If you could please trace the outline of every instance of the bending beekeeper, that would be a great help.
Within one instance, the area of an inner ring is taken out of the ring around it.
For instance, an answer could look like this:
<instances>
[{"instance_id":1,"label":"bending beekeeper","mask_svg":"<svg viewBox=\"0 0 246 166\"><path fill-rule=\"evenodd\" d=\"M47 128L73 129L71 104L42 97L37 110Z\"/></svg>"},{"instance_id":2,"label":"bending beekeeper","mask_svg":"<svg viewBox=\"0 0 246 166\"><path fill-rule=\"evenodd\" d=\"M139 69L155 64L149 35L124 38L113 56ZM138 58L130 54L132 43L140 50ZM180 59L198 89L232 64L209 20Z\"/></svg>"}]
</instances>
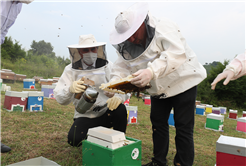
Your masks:
<instances>
[{"instance_id":1,"label":"bending beekeeper","mask_svg":"<svg viewBox=\"0 0 246 166\"><path fill-rule=\"evenodd\" d=\"M164 18L161 20L152 16L148 9L148 3L137 3L126 10L119 13L115 20L114 28L110 35L110 41L117 51L118 56L111 74L111 81L133 74L132 75L136 77L132 79L131 83L139 87L144 87L149 83L153 86L147 90L151 97L151 108L150 119L152 123L153 137L153 157L151 162L145 165L152 166L166 166L168 162L166 158L169 146L169 129L168 120L172 107L174 110L174 118L176 130L176 135L175 139L176 145L176 154L174 160L174 165L192 166L194 158L194 143L193 139L194 117L194 113L197 89L197 85L206 78L206 69L198 62L196 54L193 51L187 44L177 24L168 19Z\"/></svg>"},{"instance_id":2,"label":"bending beekeeper","mask_svg":"<svg viewBox=\"0 0 246 166\"><path fill-rule=\"evenodd\" d=\"M217 83L223 79L225 79L226 80L222 83L225 85L227 85L231 80L235 80L245 75L246 75L246 50L245 53L242 53L236 56L226 67L223 72L218 75L211 84L211 89L214 90L216 86Z\"/></svg>"},{"instance_id":3,"label":"bending beekeeper","mask_svg":"<svg viewBox=\"0 0 246 166\"><path fill-rule=\"evenodd\" d=\"M82 140L86 139L88 129L93 127L102 126L115 129L122 132L126 132L127 120L127 114L126 107L122 103L126 100L126 95L115 94L111 93L105 93L98 87L103 83L108 83L113 63L107 60L105 47L107 43L101 42L97 42L93 35L89 34L90 35L83 35L79 36L79 44L72 45L68 46L70 54L71 62L68 66L66 66L54 90L54 94L57 102L63 105L67 105L72 102L76 106L78 105L79 99L74 98L74 94L77 93L85 92L86 88L83 84L85 82L79 81L81 77L85 77L95 82L95 89L99 94L93 106L83 114L80 113L75 110L74 117L74 121L68 133L68 143L73 146L79 146L82 144Z\"/></svg>"}]
</instances>

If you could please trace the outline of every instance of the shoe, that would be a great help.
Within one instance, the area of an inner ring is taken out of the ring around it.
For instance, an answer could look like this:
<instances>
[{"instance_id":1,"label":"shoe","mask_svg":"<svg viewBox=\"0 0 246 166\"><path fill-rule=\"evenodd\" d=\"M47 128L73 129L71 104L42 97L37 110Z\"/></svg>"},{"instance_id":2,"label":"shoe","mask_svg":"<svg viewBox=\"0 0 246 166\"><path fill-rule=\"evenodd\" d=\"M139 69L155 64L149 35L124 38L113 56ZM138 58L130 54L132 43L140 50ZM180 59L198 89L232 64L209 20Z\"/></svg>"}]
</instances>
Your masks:
<instances>
[{"instance_id":1,"label":"shoe","mask_svg":"<svg viewBox=\"0 0 246 166\"><path fill-rule=\"evenodd\" d=\"M7 146L2 143L1 144L1 153L5 153L11 151L11 148Z\"/></svg>"},{"instance_id":2,"label":"shoe","mask_svg":"<svg viewBox=\"0 0 246 166\"><path fill-rule=\"evenodd\" d=\"M164 165L159 165L159 164L153 161L152 161L149 163L141 166L162 166ZM166 166L168 166L167 164Z\"/></svg>"}]
</instances>

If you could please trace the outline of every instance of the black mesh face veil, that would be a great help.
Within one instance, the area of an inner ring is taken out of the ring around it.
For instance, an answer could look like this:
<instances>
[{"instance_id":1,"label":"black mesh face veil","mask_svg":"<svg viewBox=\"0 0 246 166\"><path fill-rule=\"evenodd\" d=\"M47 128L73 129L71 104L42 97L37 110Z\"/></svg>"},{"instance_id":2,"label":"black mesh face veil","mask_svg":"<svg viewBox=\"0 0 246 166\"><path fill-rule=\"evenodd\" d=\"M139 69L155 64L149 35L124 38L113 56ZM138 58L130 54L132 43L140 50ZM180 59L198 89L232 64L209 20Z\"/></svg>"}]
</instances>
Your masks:
<instances>
[{"instance_id":1,"label":"black mesh face veil","mask_svg":"<svg viewBox=\"0 0 246 166\"><path fill-rule=\"evenodd\" d=\"M150 26L149 21L149 16L147 15L144 21L145 23L146 28L147 32L146 45L144 46L140 44L136 44L132 43L127 40L119 44L113 46L120 54L124 59L129 60L137 58L137 57L143 53L148 46L152 40L154 36L155 32L155 28Z\"/></svg>"},{"instance_id":2,"label":"black mesh face veil","mask_svg":"<svg viewBox=\"0 0 246 166\"><path fill-rule=\"evenodd\" d=\"M81 48L69 48L70 58L72 64L72 68L74 69L83 70L82 64L82 60L83 60L79 52L79 49ZM106 49L105 45L101 45L103 46L98 46L97 49L97 53L96 68L98 68L106 65L107 63L107 58Z\"/></svg>"}]
</instances>

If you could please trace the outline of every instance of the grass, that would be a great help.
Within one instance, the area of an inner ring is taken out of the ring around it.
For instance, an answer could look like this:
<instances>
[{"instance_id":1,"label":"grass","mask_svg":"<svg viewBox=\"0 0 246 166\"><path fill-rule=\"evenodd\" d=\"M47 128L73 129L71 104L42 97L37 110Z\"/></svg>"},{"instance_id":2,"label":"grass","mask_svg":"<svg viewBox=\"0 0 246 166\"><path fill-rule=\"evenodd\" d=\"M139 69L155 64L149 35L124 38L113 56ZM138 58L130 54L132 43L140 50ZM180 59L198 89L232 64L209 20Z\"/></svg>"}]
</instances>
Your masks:
<instances>
[{"instance_id":1,"label":"grass","mask_svg":"<svg viewBox=\"0 0 246 166\"><path fill-rule=\"evenodd\" d=\"M82 147L76 148L70 146L67 142L67 134L73 122L74 108L72 103L66 106L59 105L54 99L44 99L44 111L35 113L27 111L25 112L9 112L3 109L3 107L5 96L5 92L1 92L1 142L9 146L12 150L8 153L1 153L1 165L3 166L41 156L53 161L63 166L73 166L82 165ZM228 114L225 114L224 125L224 132L219 132L206 129L204 127L206 120L206 116L195 115L194 139L195 147L195 153L194 166L213 166L216 162L216 142L221 134L224 135L242 138L246 138L246 134L235 130L237 121L235 120L228 119ZM138 106L138 124L129 124L127 128L126 136L141 140L142 142L142 165L150 161L153 153L152 142L152 127L149 118L150 110L150 106L144 105L143 101L133 96L130 101L130 105L134 106ZM175 143L175 128L170 126L170 139L169 152L167 156L169 166L173 166L172 162L176 152ZM23 83L20 82L16 83L7 83L11 88L12 91L23 91ZM40 92L41 88L40 85L36 83L36 87ZM242 116L241 110L238 116ZM233 110L237 108L229 108Z\"/></svg>"}]
</instances>

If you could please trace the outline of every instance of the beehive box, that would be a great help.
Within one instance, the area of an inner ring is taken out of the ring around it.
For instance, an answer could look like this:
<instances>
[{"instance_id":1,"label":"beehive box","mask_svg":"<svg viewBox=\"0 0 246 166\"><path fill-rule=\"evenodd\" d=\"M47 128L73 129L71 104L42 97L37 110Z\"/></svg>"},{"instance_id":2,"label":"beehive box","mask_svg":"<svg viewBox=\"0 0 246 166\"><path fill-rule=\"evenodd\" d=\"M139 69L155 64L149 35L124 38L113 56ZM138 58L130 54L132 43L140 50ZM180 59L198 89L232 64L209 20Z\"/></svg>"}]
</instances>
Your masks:
<instances>
[{"instance_id":1,"label":"beehive box","mask_svg":"<svg viewBox=\"0 0 246 166\"><path fill-rule=\"evenodd\" d=\"M40 91L22 91L28 93L28 96L27 109L32 112L35 111L35 112L39 111L43 111L43 100L44 92Z\"/></svg>"},{"instance_id":2,"label":"beehive box","mask_svg":"<svg viewBox=\"0 0 246 166\"><path fill-rule=\"evenodd\" d=\"M41 86L44 85L52 85L53 81L53 79L40 79L39 82Z\"/></svg>"},{"instance_id":3,"label":"beehive box","mask_svg":"<svg viewBox=\"0 0 246 166\"><path fill-rule=\"evenodd\" d=\"M45 158L41 156L36 158L30 159L16 163L8 165L9 166L61 166L59 165L55 162L46 158Z\"/></svg>"},{"instance_id":4,"label":"beehive box","mask_svg":"<svg viewBox=\"0 0 246 166\"><path fill-rule=\"evenodd\" d=\"M23 88L26 89L35 89L35 79L23 79Z\"/></svg>"},{"instance_id":5,"label":"beehive box","mask_svg":"<svg viewBox=\"0 0 246 166\"><path fill-rule=\"evenodd\" d=\"M172 109L169 116L168 123L170 126L175 126L174 117L174 113L173 109Z\"/></svg>"},{"instance_id":6,"label":"beehive box","mask_svg":"<svg viewBox=\"0 0 246 166\"><path fill-rule=\"evenodd\" d=\"M129 106L130 99L127 99L124 103L125 106Z\"/></svg>"},{"instance_id":7,"label":"beehive box","mask_svg":"<svg viewBox=\"0 0 246 166\"><path fill-rule=\"evenodd\" d=\"M205 126L206 129L211 129L217 131L223 131L223 125L224 119L224 115L220 115L211 113L207 115Z\"/></svg>"},{"instance_id":8,"label":"beehive box","mask_svg":"<svg viewBox=\"0 0 246 166\"><path fill-rule=\"evenodd\" d=\"M226 114L226 112L227 108L225 107L219 107L220 109L221 114Z\"/></svg>"},{"instance_id":9,"label":"beehive box","mask_svg":"<svg viewBox=\"0 0 246 166\"><path fill-rule=\"evenodd\" d=\"M16 81L23 81L23 79L26 79L26 75L18 74L16 74Z\"/></svg>"},{"instance_id":10,"label":"beehive box","mask_svg":"<svg viewBox=\"0 0 246 166\"><path fill-rule=\"evenodd\" d=\"M53 83L54 83L58 82L60 77L53 77Z\"/></svg>"},{"instance_id":11,"label":"beehive box","mask_svg":"<svg viewBox=\"0 0 246 166\"><path fill-rule=\"evenodd\" d=\"M55 89L56 85L57 84L52 83L52 85L49 85L48 88L49 89L48 93L48 97L52 99L56 99L54 98L54 94L53 90Z\"/></svg>"},{"instance_id":12,"label":"beehive box","mask_svg":"<svg viewBox=\"0 0 246 166\"><path fill-rule=\"evenodd\" d=\"M137 115L138 107L136 106L126 106L127 111L128 123L129 124L136 124L137 122Z\"/></svg>"},{"instance_id":13,"label":"beehive box","mask_svg":"<svg viewBox=\"0 0 246 166\"><path fill-rule=\"evenodd\" d=\"M196 114L199 115L205 115L205 108L207 107L200 105L196 105Z\"/></svg>"},{"instance_id":14,"label":"beehive box","mask_svg":"<svg viewBox=\"0 0 246 166\"><path fill-rule=\"evenodd\" d=\"M44 78L39 76L35 76L32 78L35 79L36 84L37 83L39 83L40 79L42 79Z\"/></svg>"},{"instance_id":15,"label":"beehive box","mask_svg":"<svg viewBox=\"0 0 246 166\"><path fill-rule=\"evenodd\" d=\"M231 109L229 110L229 114L228 118L236 120L237 118L237 110L233 110Z\"/></svg>"},{"instance_id":16,"label":"beehive box","mask_svg":"<svg viewBox=\"0 0 246 166\"><path fill-rule=\"evenodd\" d=\"M216 166L228 166L226 165L235 166L245 166L246 160L246 147L245 145L246 139L234 137L226 136L221 135L217 141L216 144Z\"/></svg>"},{"instance_id":17,"label":"beehive box","mask_svg":"<svg viewBox=\"0 0 246 166\"><path fill-rule=\"evenodd\" d=\"M146 96L144 99L145 105L151 105L151 101L150 96Z\"/></svg>"},{"instance_id":18,"label":"beehive box","mask_svg":"<svg viewBox=\"0 0 246 166\"><path fill-rule=\"evenodd\" d=\"M16 78L16 74L13 72L9 72L1 71L1 79L6 80L13 80L13 82L14 82Z\"/></svg>"},{"instance_id":19,"label":"beehive box","mask_svg":"<svg viewBox=\"0 0 246 166\"><path fill-rule=\"evenodd\" d=\"M88 131L88 136L87 141L98 144L99 145L112 149L115 149L124 146L124 141L126 140L124 132L122 132L115 130L107 128L100 126L98 127L90 128Z\"/></svg>"},{"instance_id":20,"label":"beehive box","mask_svg":"<svg viewBox=\"0 0 246 166\"><path fill-rule=\"evenodd\" d=\"M220 107L212 107L212 113L220 115L221 113Z\"/></svg>"},{"instance_id":21,"label":"beehive box","mask_svg":"<svg viewBox=\"0 0 246 166\"><path fill-rule=\"evenodd\" d=\"M245 117L246 117L246 111L243 111L243 112L242 116Z\"/></svg>"},{"instance_id":22,"label":"beehive box","mask_svg":"<svg viewBox=\"0 0 246 166\"><path fill-rule=\"evenodd\" d=\"M131 143L115 149L108 148L98 144L87 141L89 140L84 140L82 144L82 165L93 166L97 165L114 166L118 165L133 166L141 166L141 141L133 138L127 137L124 138ZM110 137L112 142L112 137ZM115 139L119 139L119 136L118 138Z\"/></svg>"},{"instance_id":23,"label":"beehive box","mask_svg":"<svg viewBox=\"0 0 246 166\"><path fill-rule=\"evenodd\" d=\"M44 98L49 98L49 89L50 85L41 85L41 91L44 92Z\"/></svg>"},{"instance_id":24,"label":"beehive box","mask_svg":"<svg viewBox=\"0 0 246 166\"><path fill-rule=\"evenodd\" d=\"M212 109L213 105L208 105L207 103L205 111L208 113L212 113Z\"/></svg>"},{"instance_id":25,"label":"beehive box","mask_svg":"<svg viewBox=\"0 0 246 166\"><path fill-rule=\"evenodd\" d=\"M201 105L201 101L197 101L197 99L195 105Z\"/></svg>"},{"instance_id":26,"label":"beehive box","mask_svg":"<svg viewBox=\"0 0 246 166\"><path fill-rule=\"evenodd\" d=\"M1 91L5 91L6 86L7 85L2 83L1 86Z\"/></svg>"},{"instance_id":27,"label":"beehive box","mask_svg":"<svg viewBox=\"0 0 246 166\"><path fill-rule=\"evenodd\" d=\"M246 134L246 117L241 117L237 119L237 125L236 130L238 131L245 132ZM246 146L246 141L245 144Z\"/></svg>"},{"instance_id":28,"label":"beehive box","mask_svg":"<svg viewBox=\"0 0 246 166\"><path fill-rule=\"evenodd\" d=\"M28 94L23 92L11 91L6 91L5 95L4 106L5 109L10 112L13 111L17 111L24 112L26 109L28 97Z\"/></svg>"}]
</instances>

